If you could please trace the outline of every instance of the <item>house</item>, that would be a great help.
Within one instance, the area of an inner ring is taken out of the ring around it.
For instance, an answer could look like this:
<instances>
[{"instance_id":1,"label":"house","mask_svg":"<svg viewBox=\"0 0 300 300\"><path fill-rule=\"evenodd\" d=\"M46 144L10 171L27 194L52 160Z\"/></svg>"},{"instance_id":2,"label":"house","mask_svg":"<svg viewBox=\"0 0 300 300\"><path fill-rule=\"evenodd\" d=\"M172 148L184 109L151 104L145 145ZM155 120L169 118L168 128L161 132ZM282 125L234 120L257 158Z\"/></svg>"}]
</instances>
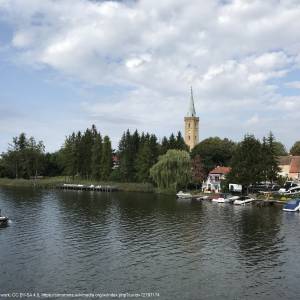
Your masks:
<instances>
[{"instance_id":1,"label":"house","mask_svg":"<svg viewBox=\"0 0 300 300\"><path fill-rule=\"evenodd\" d=\"M210 171L206 181L204 182L203 183L202 188L204 192L211 192L209 191L216 192L220 192L221 190L221 181L225 179L225 177L231 170L231 168L229 167L221 167L219 166Z\"/></svg>"},{"instance_id":2,"label":"house","mask_svg":"<svg viewBox=\"0 0 300 300\"><path fill-rule=\"evenodd\" d=\"M300 156L295 156L289 155L291 156L281 156L280 155L278 164L280 169L279 175L294 180L300 180Z\"/></svg>"},{"instance_id":3,"label":"house","mask_svg":"<svg viewBox=\"0 0 300 300\"><path fill-rule=\"evenodd\" d=\"M115 154L113 154L112 159L113 165L112 169L117 169L119 168L120 160L119 162L119 157Z\"/></svg>"}]
</instances>

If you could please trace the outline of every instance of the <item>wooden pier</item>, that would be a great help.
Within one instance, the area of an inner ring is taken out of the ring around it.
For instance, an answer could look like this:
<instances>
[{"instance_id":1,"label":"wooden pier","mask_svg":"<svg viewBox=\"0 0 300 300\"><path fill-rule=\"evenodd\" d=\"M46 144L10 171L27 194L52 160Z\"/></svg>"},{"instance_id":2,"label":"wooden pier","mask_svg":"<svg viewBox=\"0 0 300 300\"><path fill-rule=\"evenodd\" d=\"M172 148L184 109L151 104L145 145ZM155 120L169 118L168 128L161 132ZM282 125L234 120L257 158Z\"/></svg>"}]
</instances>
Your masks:
<instances>
[{"instance_id":1,"label":"wooden pier","mask_svg":"<svg viewBox=\"0 0 300 300\"><path fill-rule=\"evenodd\" d=\"M108 192L111 192L118 191L118 188L114 186L106 185L92 185L74 184L63 184L57 186L58 189L69 190L88 191Z\"/></svg>"}]
</instances>

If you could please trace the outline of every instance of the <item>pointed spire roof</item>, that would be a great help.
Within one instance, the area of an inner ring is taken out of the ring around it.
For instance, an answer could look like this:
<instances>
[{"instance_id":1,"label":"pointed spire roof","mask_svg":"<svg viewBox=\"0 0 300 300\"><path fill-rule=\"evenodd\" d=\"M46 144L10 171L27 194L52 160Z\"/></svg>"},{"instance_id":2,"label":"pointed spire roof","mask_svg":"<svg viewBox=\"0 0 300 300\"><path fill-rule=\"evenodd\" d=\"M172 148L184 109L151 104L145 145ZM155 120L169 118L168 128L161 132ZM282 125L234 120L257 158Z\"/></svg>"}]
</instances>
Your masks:
<instances>
[{"instance_id":1,"label":"pointed spire roof","mask_svg":"<svg viewBox=\"0 0 300 300\"><path fill-rule=\"evenodd\" d=\"M190 99L189 110L187 116L190 117L196 117L196 113L194 104L193 91L191 86L191 94Z\"/></svg>"}]
</instances>

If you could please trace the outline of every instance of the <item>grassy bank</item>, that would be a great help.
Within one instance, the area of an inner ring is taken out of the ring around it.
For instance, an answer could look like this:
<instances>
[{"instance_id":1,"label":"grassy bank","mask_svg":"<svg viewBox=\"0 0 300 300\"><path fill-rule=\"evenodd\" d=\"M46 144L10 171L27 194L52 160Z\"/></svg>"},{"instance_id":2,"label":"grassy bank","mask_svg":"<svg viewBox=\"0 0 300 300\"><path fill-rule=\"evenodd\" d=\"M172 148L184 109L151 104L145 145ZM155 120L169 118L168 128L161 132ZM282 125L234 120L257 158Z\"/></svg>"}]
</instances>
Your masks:
<instances>
[{"instance_id":1,"label":"grassy bank","mask_svg":"<svg viewBox=\"0 0 300 300\"><path fill-rule=\"evenodd\" d=\"M113 182L102 182L90 180L82 180L78 179L72 180L73 179L68 177L62 176L64 177L52 177L34 180L35 179L16 179L0 178L0 186L13 187L23 187L46 188L54 188L59 185L64 183L68 183L89 185L93 184L94 185L109 185L117 187L119 190L129 192L154 192L156 191L153 185L149 183L135 183Z\"/></svg>"}]
</instances>

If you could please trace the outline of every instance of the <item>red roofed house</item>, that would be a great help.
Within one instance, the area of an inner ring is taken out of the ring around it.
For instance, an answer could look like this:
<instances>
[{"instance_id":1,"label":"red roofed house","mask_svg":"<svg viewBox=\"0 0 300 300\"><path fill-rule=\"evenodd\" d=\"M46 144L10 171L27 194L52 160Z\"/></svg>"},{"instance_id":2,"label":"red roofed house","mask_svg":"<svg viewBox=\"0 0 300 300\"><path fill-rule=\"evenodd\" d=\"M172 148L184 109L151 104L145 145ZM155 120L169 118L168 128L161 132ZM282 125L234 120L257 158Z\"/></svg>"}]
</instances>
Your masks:
<instances>
[{"instance_id":1,"label":"red roofed house","mask_svg":"<svg viewBox=\"0 0 300 300\"><path fill-rule=\"evenodd\" d=\"M222 167L218 166L211 171L210 172L206 181L204 183L203 181L202 190L205 192L211 191L216 192L220 192L221 190L221 181L225 179L225 177L231 170L231 168L229 167Z\"/></svg>"},{"instance_id":2,"label":"red roofed house","mask_svg":"<svg viewBox=\"0 0 300 300\"><path fill-rule=\"evenodd\" d=\"M280 156L279 159L279 167L281 170L278 174L284 177L288 177L289 179L296 180L300 180L300 156L293 156L289 155L291 156Z\"/></svg>"}]
</instances>

